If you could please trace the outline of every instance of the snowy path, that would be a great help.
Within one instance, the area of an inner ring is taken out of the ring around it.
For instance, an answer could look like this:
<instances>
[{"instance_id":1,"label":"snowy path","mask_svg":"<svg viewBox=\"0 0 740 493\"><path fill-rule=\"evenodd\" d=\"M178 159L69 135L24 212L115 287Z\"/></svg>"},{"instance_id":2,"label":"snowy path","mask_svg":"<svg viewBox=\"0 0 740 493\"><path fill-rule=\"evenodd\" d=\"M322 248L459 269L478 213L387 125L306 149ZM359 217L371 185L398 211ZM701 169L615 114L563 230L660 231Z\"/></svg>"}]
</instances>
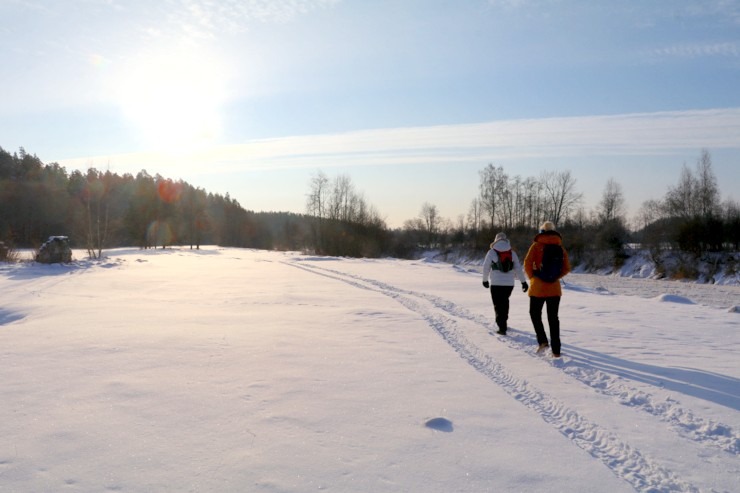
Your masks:
<instances>
[{"instance_id":1,"label":"snowy path","mask_svg":"<svg viewBox=\"0 0 740 493\"><path fill-rule=\"evenodd\" d=\"M544 359L535 353L533 337L521 334L497 338L494 352L490 338L491 320L451 301L422 292L406 289L375 279L304 260L289 262L298 268L340 281L359 289L374 291L390 297L408 309L421 315L432 329L442 337L453 350L476 370L505 391L591 455L597 458L618 477L626 481L639 491L668 491L685 492L708 491L729 491L737 478L740 435L729 426L698 415L674 400L664 400L628 385L618 377L590 366L585 359L575 360L567 355L557 360ZM516 373L505 361L522 360L522 355L533 360L532 364L546 364L550 370L549 378L561 382L565 378L571 378L582 384L570 401L591 403L588 409L574 408ZM653 451L644 451L650 445L632 446L631 441L640 437L629 431L636 423L643 423L648 427L660 426L660 447ZM672 461L680 462L679 470L712 470L713 483L707 484L695 478L681 478L671 471ZM611 426L600 423L608 416L623 416L623 422ZM671 447L670 460L657 460L653 453L666 456L665 446ZM502 345L508 354L501 355ZM593 398L600 395L609 399Z\"/></svg>"}]
</instances>

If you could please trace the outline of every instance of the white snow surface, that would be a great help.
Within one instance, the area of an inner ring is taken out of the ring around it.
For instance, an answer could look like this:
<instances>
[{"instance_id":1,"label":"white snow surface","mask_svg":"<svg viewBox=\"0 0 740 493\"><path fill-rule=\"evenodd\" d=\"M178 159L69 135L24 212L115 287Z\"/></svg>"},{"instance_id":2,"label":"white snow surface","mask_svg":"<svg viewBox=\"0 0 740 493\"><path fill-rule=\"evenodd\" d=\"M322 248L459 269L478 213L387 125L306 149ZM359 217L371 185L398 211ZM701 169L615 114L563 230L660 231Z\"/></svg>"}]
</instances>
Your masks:
<instances>
[{"instance_id":1,"label":"white snow surface","mask_svg":"<svg viewBox=\"0 0 740 493\"><path fill-rule=\"evenodd\" d=\"M657 293L641 279L631 279L631 297L585 281L580 274L567 275L561 306L563 358L536 354L527 296L516 286L512 295L509 336L495 336L492 304L478 269L428 261L348 259L208 246L202 249L110 250L104 260L45 266L31 262L0 265L0 492L578 492L737 492L740 473L740 329L740 297L713 304L674 290L687 284L670 282L671 292Z\"/></svg>"}]
</instances>

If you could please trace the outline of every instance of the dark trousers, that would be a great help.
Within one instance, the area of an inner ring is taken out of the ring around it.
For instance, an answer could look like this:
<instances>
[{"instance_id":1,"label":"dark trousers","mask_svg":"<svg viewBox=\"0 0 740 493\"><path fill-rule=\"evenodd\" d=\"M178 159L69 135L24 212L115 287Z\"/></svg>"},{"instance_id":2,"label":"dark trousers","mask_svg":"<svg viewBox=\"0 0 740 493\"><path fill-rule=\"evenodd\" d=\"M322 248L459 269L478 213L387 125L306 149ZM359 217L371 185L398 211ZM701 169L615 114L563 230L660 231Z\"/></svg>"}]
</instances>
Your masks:
<instances>
[{"instance_id":1,"label":"dark trousers","mask_svg":"<svg viewBox=\"0 0 740 493\"><path fill-rule=\"evenodd\" d=\"M499 329L504 333L507 329L507 325L509 310L509 299L513 289L513 286L499 286L491 285L490 290L496 318L496 323Z\"/></svg>"},{"instance_id":2,"label":"dark trousers","mask_svg":"<svg viewBox=\"0 0 740 493\"><path fill-rule=\"evenodd\" d=\"M530 297L530 308L529 312L539 344L547 344L548 340L542 320L542 313L543 305L547 304L547 314L550 336L550 345L553 353L559 354L561 349L559 320L558 316L560 297L557 296L553 297Z\"/></svg>"}]
</instances>

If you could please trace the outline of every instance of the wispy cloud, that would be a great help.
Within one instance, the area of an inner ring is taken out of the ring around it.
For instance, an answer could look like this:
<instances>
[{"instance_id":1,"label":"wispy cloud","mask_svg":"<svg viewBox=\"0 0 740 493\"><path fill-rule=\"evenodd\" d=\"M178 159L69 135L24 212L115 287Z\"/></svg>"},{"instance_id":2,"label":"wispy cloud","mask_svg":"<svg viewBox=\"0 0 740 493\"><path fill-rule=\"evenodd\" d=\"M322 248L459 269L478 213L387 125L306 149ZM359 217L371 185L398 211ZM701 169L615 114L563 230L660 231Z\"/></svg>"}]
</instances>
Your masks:
<instances>
[{"instance_id":1,"label":"wispy cloud","mask_svg":"<svg viewBox=\"0 0 740 493\"><path fill-rule=\"evenodd\" d=\"M242 144L207 149L185 156L174 156L158 153L137 153L106 156L83 157L59 161L69 168L81 168L102 163L110 163L117 171L134 172L146 168L164 174L188 168L190 173L199 168L210 174L265 169L345 166L372 166L447 163L454 164L535 158L576 157L628 155L667 155L689 149L740 149L740 108L725 109L521 120L513 120L471 124L379 129L333 134L298 136L250 141Z\"/></svg>"},{"instance_id":2,"label":"wispy cloud","mask_svg":"<svg viewBox=\"0 0 740 493\"><path fill-rule=\"evenodd\" d=\"M232 33L246 30L251 22L267 23L272 22L286 22L315 10L331 7L342 0L222 0L218 2L207 0L176 0L168 15L168 20L172 25L184 30L190 35L209 37L214 37L221 33Z\"/></svg>"},{"instance_id":3,"label":"wispy cloud","mask_svg":"<svg viewBox=\"0 0 740 493\"><path fill-rule=\"evenodd\" d=\"M740 4L735 0L705 0L701 2L690 2L683 7L682 13L689 17L699 18L704 17L710 17L715 18L724 23L728 23L737 25L740 24Z\"/></svg>"},{"instance_id":4,"label":"wispy cloud","mask_svg":"<svg viewBox=\"0 0 740 493\"><path fill-rule=\"evenodd\" d=\"M531 6L532 2L531 0L488 0L488 4L494 7L514 8L518 8L522 7Z\"/></svg>"},{"instance_id":5,"label":"wispy cloud","mask_svg":"<svg viewBox=\"0 0 740 493\"><path fill-rule=\"evenodd\" d=\"M740 57L740 42L722 42L720 43L682 44L661 48L654 50L653 54L662 57L690 58L711 57Z\"/></svg>"}]
</instances>

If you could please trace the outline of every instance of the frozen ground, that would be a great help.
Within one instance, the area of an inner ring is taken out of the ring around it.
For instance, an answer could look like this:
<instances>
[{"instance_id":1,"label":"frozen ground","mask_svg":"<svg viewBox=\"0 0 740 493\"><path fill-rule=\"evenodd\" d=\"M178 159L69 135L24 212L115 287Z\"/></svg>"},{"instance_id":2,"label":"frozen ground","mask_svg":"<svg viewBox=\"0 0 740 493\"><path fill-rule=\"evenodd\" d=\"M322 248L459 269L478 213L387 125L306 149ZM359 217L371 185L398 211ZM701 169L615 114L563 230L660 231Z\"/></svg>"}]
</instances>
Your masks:
<instances>
[{"instance_id":1,"label":"frozen ground","mask_svg":"<svg viewBox=\"0 0 740 493\"><path fill-rule=\"evenodd\" d=\"M493 310L477 269L427 261L345 259L216 247L200 250L112 250L104 261L45 266L31 263L0 264L0 492L245 492L495 492L735 492L740 471L740 315L726 308L739 302L720 286L704 286L700 300L694 285L568 275L561 307L563 358L536 355L526 295L517 288L512 296L509 336L492 336Z\"/></svg>"}]
</instances>

